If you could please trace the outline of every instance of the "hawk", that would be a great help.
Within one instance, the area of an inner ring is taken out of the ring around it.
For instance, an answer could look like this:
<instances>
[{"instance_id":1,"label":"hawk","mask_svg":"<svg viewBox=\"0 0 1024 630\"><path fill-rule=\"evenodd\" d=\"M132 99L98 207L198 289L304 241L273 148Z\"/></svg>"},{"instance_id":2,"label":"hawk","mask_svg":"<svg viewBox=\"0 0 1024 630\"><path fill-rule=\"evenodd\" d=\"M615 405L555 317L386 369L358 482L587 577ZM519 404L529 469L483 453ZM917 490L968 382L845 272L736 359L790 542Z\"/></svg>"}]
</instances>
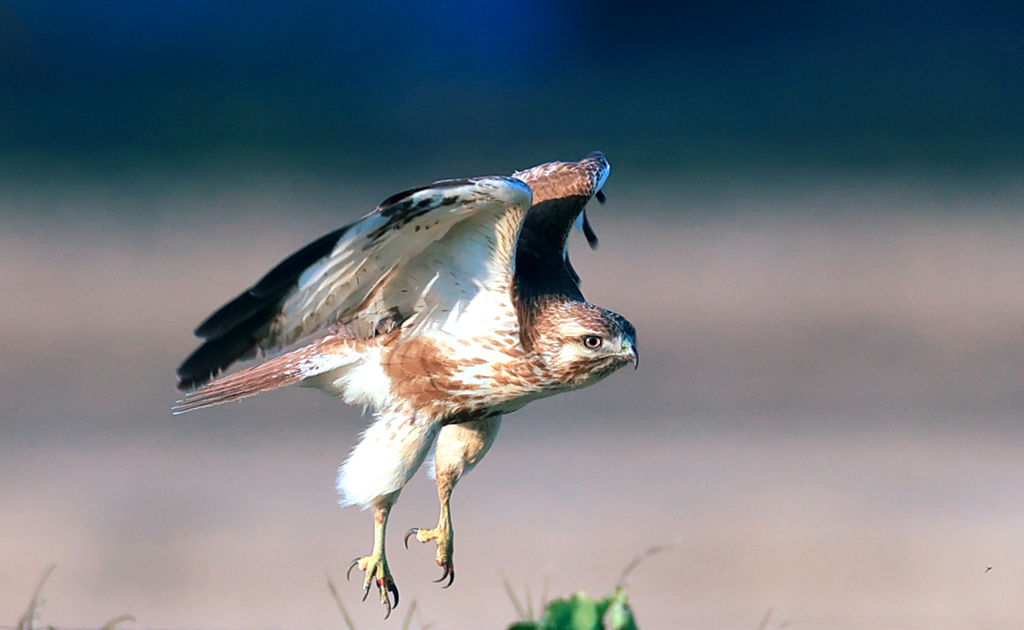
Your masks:
<instances>
[{"instance_id":1,"label":"hawk","mask_svg":"<svg viewBox=\"0 0 1024 630\"><path fill-rule=\"evenodd\" d=\"M454 541L450 513L451 492L461 477L479 463L494 442L502 417L537 399L588 386L638 358L635 329L624 317L586 302L567 254L567 237L575 224L594 248L598 242L584 209L594 195L603 202L602 187L611 169L603 154L596 152L578 162L551 162L512 175L440 181L391 196L359 221L321 237L284 260L251 287L203 321L194 332L204 343L178 367L179 389L188 392L173 410L180 414L293 384L316 388L373 411L373 420L339 471L340 504L374 508L373 552L350 565L364 571L363 599L375 582L387 616L400 599L384 552L388 516L401 491L434 447L433 463L441 510L436 528L412 529L404 538L436 543L436 560L449 587L454 579ZM235 362L262 354L273 355L258 365L216 378Z\"/></svg>"}]
</instances>

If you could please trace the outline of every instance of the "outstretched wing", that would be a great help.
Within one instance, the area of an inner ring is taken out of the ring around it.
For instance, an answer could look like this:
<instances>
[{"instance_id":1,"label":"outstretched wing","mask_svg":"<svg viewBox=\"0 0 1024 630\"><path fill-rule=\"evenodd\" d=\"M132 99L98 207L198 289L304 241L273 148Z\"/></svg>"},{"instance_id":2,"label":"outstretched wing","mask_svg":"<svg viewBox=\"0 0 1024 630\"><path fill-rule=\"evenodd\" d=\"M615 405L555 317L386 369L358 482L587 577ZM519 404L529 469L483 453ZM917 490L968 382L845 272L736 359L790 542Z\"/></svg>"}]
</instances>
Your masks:
<instances>
[{"instance_id":1,"label":"outstretched wing","mask_svg":"<svg viewBox=\"0 0 1024 630\"><path fill-rule=\"evenodd\" d=\"M394 328L407 320L432 316L439 317L482 292L509 285L516 239L523 214L531 202L531 190L516 178L486 177L440 182L394 195L363 219L318 239L284 260L250 288L215 312L194 331L204 342L178 369L179 389L187 390L201 385L239 359L251 358L259 352L276 352L302 338L337 328L352 336L367 338Z\"/></svg>"},{"instance_id":2,"label":"outstretched wing","mask_svg":"<svg viewBox=\"0 0 1024 630\"><path fill-rule=\"evenodd\" d=\"M583 301L584 297L579 288L580 279L569 261L567 249L567 239L573 225L577 225L585 235L591 248L597 248L598 240L585 214L585 206L595 194L603 202L603 196L600 191L610 171L610 166L602 153L594 152L578 163L554 162L516 173L515 177L529 185L533 193L533 205L526 214L518 241L514 282L516 301L515 305L520 327L520 337L525 348L531 348L534 319L540 302L551 296Z\"/></svg>"},{"instance_id":3,"label":"outstretched wing","mask_svg":"<svg viewBox=\"0 0 1024 630\"><path fill-rule=\"evenodd\" d=\"M580 279L569 261L567 249L567 238L574 224L584 233L591 248L596 249L598 240L586 216L585 205L596 195L603 200L600 191L610 171L610 165L601 152L595 152L578 162L553 162L515 173L515 177L528 185L533 193L533 203L524 220L517 247L515 283L518 301L528 303L546 295L562 296L579 300L585 299L579 289Z\"/></svg>"}]
</instances>

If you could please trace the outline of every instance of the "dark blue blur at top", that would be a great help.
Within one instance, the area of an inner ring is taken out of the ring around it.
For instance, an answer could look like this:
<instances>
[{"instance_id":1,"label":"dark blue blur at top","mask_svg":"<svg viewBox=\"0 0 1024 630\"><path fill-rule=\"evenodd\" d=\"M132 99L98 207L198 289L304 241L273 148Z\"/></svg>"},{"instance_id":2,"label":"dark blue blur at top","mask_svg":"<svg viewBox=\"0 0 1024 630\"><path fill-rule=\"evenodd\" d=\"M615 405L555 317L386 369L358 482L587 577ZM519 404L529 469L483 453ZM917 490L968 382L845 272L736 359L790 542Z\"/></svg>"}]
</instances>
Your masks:
<instances>
[{"instance_id":1,"label":"dark blue blur at top","mask_svg":"<svg viewBox=\"0 0 1024 630\"><path fill-rule=\"evenodd\" d=\"M336 2L303 3L173 0L84 0L76 2L42 0L11 3L2 18L20 39L8 53L15 53L14 76L24 80L58 77L62 80L138 80L154 73L198 81L211 77L251 76L259 78L311 72L346 80L379 81L386 74L429 80L441 75L458 80L477 81L492 73L511 76L531 65L539 65L553 49L544 43L564 40L572 25L555 4L541 0L530 2L474 2L451 0L358 3Z\"/></svg>"},{"instance_id":2,"label":"dark blue blur at top","mask_svg":"<svg viewBox=\"0 0 1024 630\"><path fill-rule=\"evenodd\" d=\"M272 152L344 154L388 161L397 153L498 149L524 155L539 150L586 152L598 147L651 169L682 164L883 165L900 162L976 165L1019 162L1024 150L1024 6L1010 2L944 1L616 3L563 0L334 2L61 0L10 0L0 6L0 149L79 155L122 149L181 154L227 146Z\"/></svg>"}]
</instances>

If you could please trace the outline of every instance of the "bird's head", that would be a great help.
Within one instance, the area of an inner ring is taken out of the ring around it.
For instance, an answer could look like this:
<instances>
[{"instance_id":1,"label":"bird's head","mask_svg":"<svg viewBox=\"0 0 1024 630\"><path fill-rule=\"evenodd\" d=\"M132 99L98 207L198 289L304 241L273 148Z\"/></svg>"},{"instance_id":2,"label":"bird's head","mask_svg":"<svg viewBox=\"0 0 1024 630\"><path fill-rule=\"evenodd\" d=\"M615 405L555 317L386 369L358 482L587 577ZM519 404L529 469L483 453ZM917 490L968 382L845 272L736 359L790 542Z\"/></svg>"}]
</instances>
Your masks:
<instances>
[{"instance_id":1,"label":"bird's head","mask_svg":"<svg viewBox=\"0 0 1024 630\"><path fill-rule=\"evenodd\" d=\"M534 323L534 349L544 361L552 379L569 389L577 389L591 385L631 362L636 366L639 359L634 326L620 315L585 302L570 300L559 300L542 303Z\"/></svg>"}]
</instances>

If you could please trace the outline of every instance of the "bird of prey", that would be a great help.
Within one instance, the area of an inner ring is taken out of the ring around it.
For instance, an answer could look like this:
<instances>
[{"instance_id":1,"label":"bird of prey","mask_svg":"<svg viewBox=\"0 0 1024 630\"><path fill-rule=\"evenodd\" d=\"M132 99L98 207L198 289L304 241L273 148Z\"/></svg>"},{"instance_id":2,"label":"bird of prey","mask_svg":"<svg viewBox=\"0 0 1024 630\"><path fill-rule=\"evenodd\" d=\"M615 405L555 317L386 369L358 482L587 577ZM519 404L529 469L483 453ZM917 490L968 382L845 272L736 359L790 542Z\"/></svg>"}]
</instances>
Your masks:
<instances>
[{"instance_id":1,"label":"bird of prey","mask_svg":"<svg viewBox=\"0 0 1024 630\"><path fill-rule=\"evenodd\" d=\"M603 154L596 152L578 162L551 162L512 175L440 181L391 196L359 221L323 236L284 260L250 288L212 314L194 332L204 343L178 367L179 388L189 393L173 409L181 413L242 398L291 384L317 388L373 411L374 419L338 472L340 504L373 508L374 542L371 554L352 563L364 572L363 598L375 582L387 615L400 599L385 555L385 533L390 512L401 491L434 447L433 463L440 505L437 528L411 530L405 537L436 544L436 560L449 587L455 578L450 498L457 481L484 458L498 432L502 416L538 399L591 385L638 358L635 329L624 317L586 302L567 254L567 237L575 224L594 248L598 242L585 213L585 204L600 193L610 168ZM260 355L272 356L256 366L218 377L232 363Z\"/></svg>"}]
</instances>

